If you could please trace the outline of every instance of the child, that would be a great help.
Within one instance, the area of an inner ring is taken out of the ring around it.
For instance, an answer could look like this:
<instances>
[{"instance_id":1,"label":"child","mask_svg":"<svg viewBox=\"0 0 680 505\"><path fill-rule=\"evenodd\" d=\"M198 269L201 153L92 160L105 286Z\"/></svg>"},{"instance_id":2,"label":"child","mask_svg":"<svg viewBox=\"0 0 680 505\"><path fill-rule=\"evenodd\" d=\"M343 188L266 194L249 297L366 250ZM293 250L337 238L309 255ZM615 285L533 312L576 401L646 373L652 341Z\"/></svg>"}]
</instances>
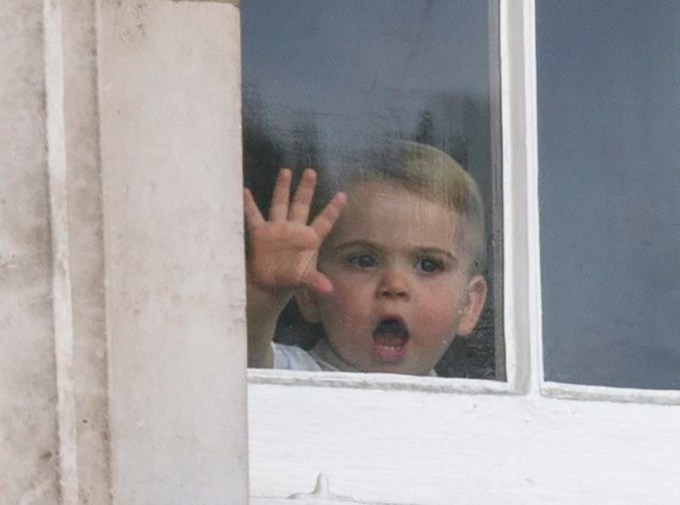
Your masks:
<instances>
[{"instance_id":1,"label":"child","mask_svg":"<svg viewBox=\"0 0 680 505\"><path fill-rule=\"evenodd\" d=\"M249 236L248 281L249 366L310 370L329 370L434 375L433 368L456 335L468 335L475 327L486 298L487 284L482 274L485 257L483 207L476 183L452 158L434 148L410 142L397 142L368 156L349 174L342 174L345 192L339 192L308 225L317 173L307 168L290 203L291 170L281 169L276 183L268 221L262 216L249 190L245 189L245 216ZM306 322L322 324L325 337L310 351L272 343L278 316L293 296Z\"/></svg>"}]
</instances>

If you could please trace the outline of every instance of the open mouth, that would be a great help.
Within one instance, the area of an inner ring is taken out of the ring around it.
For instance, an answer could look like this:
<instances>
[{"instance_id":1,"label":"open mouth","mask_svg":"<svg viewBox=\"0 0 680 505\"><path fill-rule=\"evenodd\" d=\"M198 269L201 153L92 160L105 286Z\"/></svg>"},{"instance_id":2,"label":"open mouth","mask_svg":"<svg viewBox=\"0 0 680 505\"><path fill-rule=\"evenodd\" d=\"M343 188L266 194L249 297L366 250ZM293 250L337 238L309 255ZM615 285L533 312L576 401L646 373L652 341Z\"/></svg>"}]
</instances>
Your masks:
<instances>
[{"instance_id":1,"label":"open mouth","mask_svg":"<svg viewBox=\"0 0 680 505\"><path fill-rule=\"evenodd\" d=\"M404 357L406 345L409 339L409 331L407 326L400 318L387 318L380 321L373 330L373 345L371 351L374 356L388 362L398 361Z\"/></svg>"}]
</instances>

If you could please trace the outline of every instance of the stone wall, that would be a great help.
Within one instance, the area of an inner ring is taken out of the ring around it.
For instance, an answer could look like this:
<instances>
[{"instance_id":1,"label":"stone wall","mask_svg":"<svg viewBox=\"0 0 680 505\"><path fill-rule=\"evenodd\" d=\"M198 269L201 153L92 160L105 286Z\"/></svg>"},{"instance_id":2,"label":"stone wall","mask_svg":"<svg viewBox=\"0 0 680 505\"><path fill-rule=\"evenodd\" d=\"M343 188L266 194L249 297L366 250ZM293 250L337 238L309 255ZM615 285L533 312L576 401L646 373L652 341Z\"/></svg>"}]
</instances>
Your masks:
<instances>
[{"instance_id":1,"label":"stone wall","mask_svg":"<svg viewBox=\"0 0 680 505\"><path fill-rule=\"evenodd\" d=\"M0 332L2 347L0 354L0 503L55 503L58 495L57 470L58 446L56 400L57 393L52 308L52 260L46 127L42 2L34 0L20 2L5 2L0 8L0 109L0 168Z\"/></svg>"},{"instance_id":2,"label":"stone wall","mask_svg":"<svg viewBox=\"0 0 680 505\"><path fill-rule=\"evenodd\" d=\"M0 504L54 504L245 503L247 486L245 427L245 335L241 212L240 81L238 9L230 2L151 0L87 1L25 0L0 6L0 185L0 441Z\"/></svg>"}]
</instances>

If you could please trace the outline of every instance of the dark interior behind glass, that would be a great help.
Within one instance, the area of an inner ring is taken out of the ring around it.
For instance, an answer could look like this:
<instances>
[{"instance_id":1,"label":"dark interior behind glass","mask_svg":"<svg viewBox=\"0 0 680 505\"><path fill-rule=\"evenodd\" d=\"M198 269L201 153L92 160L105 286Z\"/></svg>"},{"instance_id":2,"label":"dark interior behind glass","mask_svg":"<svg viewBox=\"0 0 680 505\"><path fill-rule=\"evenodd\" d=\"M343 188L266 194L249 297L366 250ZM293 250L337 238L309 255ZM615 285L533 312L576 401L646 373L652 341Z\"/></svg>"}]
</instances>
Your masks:
<instances>
[{"instance_id":1,"label":"dark interior behind glass","mask_svg":"<svg viewBox=\"0 0 680 505\"><path fill-rule=\"evenodd\" d=\"M327 170L348 154L387 140L404 139L430 144L452 155L471 173L480 186L486 206L489 266L487 273L490 290L486 308L474 336L457 338L436 369L441 376L504 379L501 282L500 120L498 98L498 50L495 2L472 0L242 0L244 177L262 210L267 210L277 170L285 165L299 175L305 167ZM308 348L319 338L314 328L301 329L299 315L293 303L280 318L276 341Z\"/></svg>"}]
</instances>

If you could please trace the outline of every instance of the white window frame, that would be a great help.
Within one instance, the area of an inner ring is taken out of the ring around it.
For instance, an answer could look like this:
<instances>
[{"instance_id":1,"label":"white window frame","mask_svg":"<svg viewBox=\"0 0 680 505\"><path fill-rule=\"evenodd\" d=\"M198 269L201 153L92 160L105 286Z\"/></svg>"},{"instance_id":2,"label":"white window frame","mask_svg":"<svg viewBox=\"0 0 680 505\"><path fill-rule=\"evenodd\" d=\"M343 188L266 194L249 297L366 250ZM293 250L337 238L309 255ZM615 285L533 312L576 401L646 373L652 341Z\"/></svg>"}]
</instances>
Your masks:
<instances>
[{"instance_id":1,"label":"white window frame","mask_svg":"<svg viewBox=\"0 0 680 505\"><path fill-rule=\"evenodd\" d=\"M310 490L318 473L328 473L337 494L350 496L360 502L423 505L448 505L453 503L498 504L594 503L601 504L678 503L680 495L676 472L680 465L680 391L657 391L570 385L543 380L538 185L535 34L535 0L500 0L501 77L504 216L504 308L507 382L460 379L437 379L371 374L324 373L248 370L251 504Z\"/></svg>"}]
</instances>

